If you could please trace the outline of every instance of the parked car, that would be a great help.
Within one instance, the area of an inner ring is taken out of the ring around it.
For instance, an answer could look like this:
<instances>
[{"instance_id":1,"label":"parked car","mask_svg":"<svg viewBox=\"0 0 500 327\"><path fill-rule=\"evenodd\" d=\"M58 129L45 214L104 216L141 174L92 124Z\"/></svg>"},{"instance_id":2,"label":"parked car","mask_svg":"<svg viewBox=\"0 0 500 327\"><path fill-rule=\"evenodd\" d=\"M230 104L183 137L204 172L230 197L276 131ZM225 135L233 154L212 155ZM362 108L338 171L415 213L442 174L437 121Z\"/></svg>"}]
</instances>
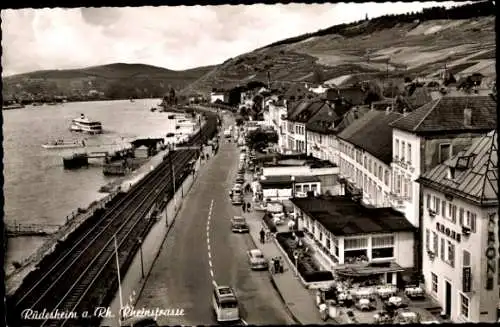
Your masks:
<instances>
[{"instance_id":1,"label":"parked car","mask_svg":"<svg viewBox=\"0 0 500 327\"><path fill-rule=\"evenodd\" d=\"M239 176L237 176L236 179L236 183L242 184L245 181L243 177Z\"/></svg>"},{"instance_id":2,"label":"parked car","mask_svg":"<svg viewBox=\"0 0 500 327\"><path fill-rule=\"evenodd\" d=\"M346 314L347 322L350 324L354 324L358 323L358 321L352 310L348 310L344 313Z\"/></svg>"},{"instance_id":3,"label":"parked car","mask_svg":"<svg viewBox=\"0 0 500 327\"><path fill-rule=\"evenodd\" d=\"M232 232L247 233L249 232L249 228L245 218L240 216L234 216L231 220L231 228Z\"/></svg>"},{"instance_id":4,"label":"parked car","mask_svg":"<svg viewBox=\"0 0 500 327\"><path fill-rule=\"evenodd\" d=\"M247 252L247 254L249 263L252 270L264 269L268 269L269 262L260 249L252 249Z\"/></svg>"},{"instance_id":5,"label":"parked car","mask_svg":"<svg viewBox=\"0 0 500 327\"><path fill-rule=\"evenodd\" d=\"M356 308L361 311L370 311L375 309L375 306L373 302L369 299L365 298L360 298L356 303Z\"/></svg>"}]
</instances>

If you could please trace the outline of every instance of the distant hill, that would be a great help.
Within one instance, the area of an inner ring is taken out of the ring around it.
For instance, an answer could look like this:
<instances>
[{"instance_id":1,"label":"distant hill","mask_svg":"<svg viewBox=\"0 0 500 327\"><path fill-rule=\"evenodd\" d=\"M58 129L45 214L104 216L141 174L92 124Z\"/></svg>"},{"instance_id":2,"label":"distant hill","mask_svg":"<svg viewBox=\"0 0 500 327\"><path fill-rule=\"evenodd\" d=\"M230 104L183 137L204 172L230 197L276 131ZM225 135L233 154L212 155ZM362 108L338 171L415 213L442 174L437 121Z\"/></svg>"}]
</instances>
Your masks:
<instances>
[{"instance_id":1,"label":"distant hill","mask_svg":"<svg viewBox=\"0 0 500 327\"><path fill-rule=\"evenodd\" d=\"M212 70L214 66L201 67L182 71L178 71L142 64L134 64L117 63L80 69L58 70L44 70L10 76L3 78L3 98L15 96L23 98L33 95L37 97L51 97L57 95L62 95L70 98L89 97L100 97L111 99L149 97L163 97L171 87L179 90L193 82Z\"/></svg>"},{"instance_id":2,"label":"distant hill","mask_svg":"<svg viewBox=\"0 0 500 327\"><path fill-rule=\"evenodd\" d=\"M253 81L267 82L268 77L283 84L295 82L321 83L328 81L335 84L348 83L368 79L383 79L388 75L402 77L428 76L434 74L446 64L448 68L456 66L455 73L476 68L485 74L494 75L496 53L495 24L496 7L491 1L485 1L447 9L443 7L427 8L420 12L397 15L389 15L347 24L336 25L326 29L283 40L245 54L229 59L206 74L183 90L181 93L206 92L214 88L229 88Z\"/></svg>"}]
</instances>

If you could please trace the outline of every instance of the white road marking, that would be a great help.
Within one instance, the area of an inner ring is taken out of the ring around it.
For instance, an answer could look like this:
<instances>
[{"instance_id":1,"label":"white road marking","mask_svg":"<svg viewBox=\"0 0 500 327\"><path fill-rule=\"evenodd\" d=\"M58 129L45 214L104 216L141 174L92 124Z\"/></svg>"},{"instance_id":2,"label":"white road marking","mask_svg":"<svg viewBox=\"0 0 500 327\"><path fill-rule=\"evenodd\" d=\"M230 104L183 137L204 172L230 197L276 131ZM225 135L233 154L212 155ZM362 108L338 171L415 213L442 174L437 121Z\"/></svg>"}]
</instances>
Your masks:
<instances>
[{"instance_id":1,"label":"white road marking","mask_svg":"<svg viewBox=\"0 0 500 327\"><path fill-rule=\"evenodd\" d=\"M213 261L209 260L209 265L212 270L212 262Z\"/></svg>"},{"instance_id":2,"label":"white road marking","mask_svg":"<svg viewBox=\"0 0 500 327\"><path fill-rule=\"evenodd\" d=\"M214 274L212 269L211 268L210 272L212 279L214 278Z\"/></svg>"},{"instance_id":3,"label":"white road marking","mask_svg":"<svg viewBox=\"0 0 500 327\"><path fill-rule=\"evenodd\" d=\"M241 322L245 325L249 325L248 324L245 320L241 318L241 320L240 318Z\"/></svg>"},{"instance_id":4,"label":"white road marking","mask_svg":"<svg viewBox=\"0 0 500 327\"><path fill-rule=\"evenodd\" d=\"M210 244L207 244L207 248L209 252L211 251L210 246Z\"/></svg>"},{"instance_id":5,"label":"white road marking","mask_svg":"<svg viewBox=\"0 0 500 327\"><path fill-rule=\"evenodd\" d=\"M211 252L208 252L208 255L210 264L211 266Z\"/></svg>"}]
</instances>

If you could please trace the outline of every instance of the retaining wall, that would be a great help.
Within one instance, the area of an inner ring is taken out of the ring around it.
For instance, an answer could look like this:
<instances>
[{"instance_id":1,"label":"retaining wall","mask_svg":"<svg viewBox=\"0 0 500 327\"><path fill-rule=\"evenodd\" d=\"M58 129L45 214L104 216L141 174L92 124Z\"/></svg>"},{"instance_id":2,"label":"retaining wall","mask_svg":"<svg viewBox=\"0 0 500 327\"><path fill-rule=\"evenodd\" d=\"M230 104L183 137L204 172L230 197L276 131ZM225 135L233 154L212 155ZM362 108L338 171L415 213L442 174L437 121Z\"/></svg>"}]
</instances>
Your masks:
<instances>
[{"instance_id":1,"label":"retaining wall","mask_svg":"<svg viewBox=\"0 0 500 327\"><path fill-rule=\"evenodd\" d=\"M201 163L199 158L195 164L195 171L194 175L189 175L178 189L175 195L168 203L164 211L159 214L157 222L155 223L148 234L144 239L142 245L142 269L141 266L141 250L137 251L126 274L121 279L123 305L135 305L137 298L140 293L153 266L155 260L159 254L164 241L177 215L183 204L184 198L191 188L198 174ZM119 326L118 320L120 304L119 289L109 307L110 311L114 314L115 319L103 319L100 326L107 326L112 327ZM144 270L144 279L142 273Z\"/></svg>"}]
</instances>

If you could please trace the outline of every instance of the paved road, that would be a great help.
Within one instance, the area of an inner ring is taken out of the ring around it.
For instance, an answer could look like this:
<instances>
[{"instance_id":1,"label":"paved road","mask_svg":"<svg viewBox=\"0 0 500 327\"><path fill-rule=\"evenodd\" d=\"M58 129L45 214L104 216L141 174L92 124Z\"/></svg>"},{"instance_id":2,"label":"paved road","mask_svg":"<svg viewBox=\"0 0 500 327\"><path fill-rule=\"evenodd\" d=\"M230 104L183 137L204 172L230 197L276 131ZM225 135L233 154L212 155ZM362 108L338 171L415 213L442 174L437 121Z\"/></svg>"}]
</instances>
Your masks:
<instances>
[{"instance_id":1,"label":"paved road","mask_svg":"<svg viewBox=\"0 0 500 327\"><path fill-rule=\"evenodd\" d=\"M234 143L226 143L222 141L218 154L208 162L202 170L179 214L154 267L136 308L182 308L186 314L182 317L159 318L159 325L182 325L215 324L215 318L211 307L212 279L220 285L230 285L235 289L241 304L241 313L244 323L253 324L293 324L293 320L288 315L283 304L270 282L267 271L250 271L245 254L247 250L255 247L249 234L232 234L230 230L230 217L241 213L241 208L232 206L229 200L228 192L232 184L237 169L238 151Z\"/></svg>"}]
</instances>

